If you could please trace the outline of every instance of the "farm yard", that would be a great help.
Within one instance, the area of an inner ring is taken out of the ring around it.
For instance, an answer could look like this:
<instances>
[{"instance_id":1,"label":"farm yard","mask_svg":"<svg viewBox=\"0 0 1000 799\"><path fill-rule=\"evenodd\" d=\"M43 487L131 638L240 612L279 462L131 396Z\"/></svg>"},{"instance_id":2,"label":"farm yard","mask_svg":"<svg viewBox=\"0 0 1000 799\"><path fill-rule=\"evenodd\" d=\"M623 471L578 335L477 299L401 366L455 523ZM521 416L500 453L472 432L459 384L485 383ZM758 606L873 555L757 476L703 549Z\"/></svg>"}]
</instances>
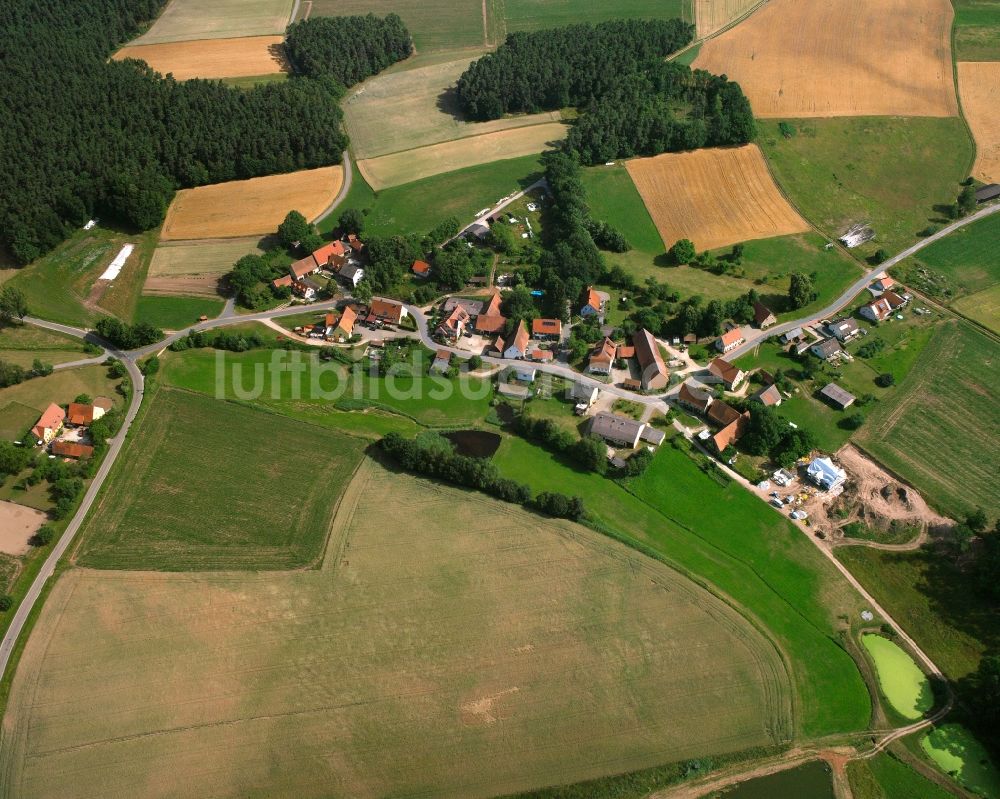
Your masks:
<instances>
[{"instance_id":1,"label":"farm yard","mask_svg":"<svg viewBox=\"0 0 1000 799\"><path fill-rule=\"evenodd\" d=\"M199 0L171 0L149 30L129 44L133 45L144 45L200 39L223 39L282 34L288 24L294 0L214 0L210 4Z\"/></svg>"},{"instance_id":2,"label":"farm yard","mask_svg":"<svg viewBox=\"0 0 1000 799\"><path fill-rule=\"evenodd\" d=\"M860 432L857 441L880 461L912 483L939 511L958 519L979 505L993 518L1000 514L1000 478L990 458L983 456L982 442L1000 440L1000 418L995 400L1000 390L1000 372L995 367L995 343L966 324L952 321L940 326L891 401L878 404Z\"/></svg>"},{"instance_id":3,"label":"farm yard","mask_svg":"<svg viewBox=\"0 0 1000 799\"><path fill-rule=\"evenodd\" d=\"M163 388L156 392L114 472L109 486L84 524L77 556L81 565L105 569L157 569L175 571L296 568L314 563L321 556L338 496L361 457L361 442L326 430L195 394ZM267 447L255 447L253 441L264 433L268 438Z\"/></svg>"},{"instance_id":4,"label":"farm yard","mask_svg":"<svg viewBox=\"0 0 1000 799\"><path fill-rule=\"evenodd\" d=\"M372 13L380 17L393 12L401 16L413 39L417 53L485 46L494 43L487 31L487 21L484 17L482 0L312 0L310 17L323 16L345 16ZM307 9L307 3L303 2L300 7L300 17Z\"/></svg>"},{"instance_id":5,"label":"farm yard","mask_svg":"<svg viewBox=\"0 0 1000 799\"><path fill-rule=\"evenodd\" d=\"M358 161L357 166L367 183L376 191L455 171L479 166L499 160L515 158L540 153L565 137L568 128L563 124L550 122L474 136L365 160Z\"/></svg>"},{"instance_id":6,"label":"farm yard","mask_svg":"<svg viewBox=\"0 0 1000 799\"><path fill-rule=\"evenodd\" d=\"M736 148L705 149L629 160L626 166L666 246L684 238L692 240L698 250L711 249L743 241L806 231L809 227L782 196L771 179L760 151L754 144Z\"/></svg>"},{"instance_id":7,"label":"farm yard","mask_svg":"<svg viewBox=\"0 0 1000 799\"><path fill-rule=\"evenodd\" d=\"M471 62L471 56L461 59L419 66L401 71L391 70L369 79L354 90L344 102L345 126L351 138L353 155L358 159L367 159L447 141L503 130L559 121L561 116L556 112L509 117L489 122L468 122L463 119L452 97L452 91L458 78Z\"/></svg>"},{"instance_id":8,"label":"farm yard","mask_svg":"<svg viewBox=\"0 0 1000 799\"><path fill-rule=\"evenodd\" d=\"M1000 134L995 123L995 110L1000 104L1000 62L957 63L958 85L964 113L976 143L976 158L972 174L978 179L987 183L1000 181Z\"/></svg>"},{"instance_id":9,"label":"farm yard","mask_svg":"<svg viewBox=\"0 0 1000 799\"><path fill-rule=\"evenodd\" d=\"M950 0L885 0L877 5L863 0L849 0L835 4L817 0L772 0L739 25L704 43L693 66L739 81L758 118L889 115L947 117L959 114L953 84L950 33L953 12Z\"/></svg>"},{"instance_id":10,"label":"farm yard","mask_svg":"<svg viewBox=\"0 0 1000 799\"><path fill-rule=\"evenodd\" d=\"M779 742L791 732L786 670L772 644L728 605L664 565L582 527L538 517L507 504L386 470L369 460L347 490L321 569L278 574L177 575L76 570L60 578L21 660L7 709L2 760L5 792L23 797L80 794L155 796L180 791L197 772L200 792L224 797L257 792L307 797L412 795L432 784L438 797L489 796Z\"/></svg>"},{"instance_id":11,"label":"farm yard","mask_svg":"<svg viewBox=\"0 0 1000 799\"><path fill-rule=\"evenodd\" d=\"M732 21L758 4L759 0L693 0L695 8L696 27L698 37L704 37L716 32Z\"/></svg>"},{"instance_id":12,"label":"farm yard","mask_svg":"<svg viewBox=\"0 0 1000 799\"><path fill-rule=\"evenodd\" d=\"M154 251L142 293L149 295L175 295L218 297L218 281L240 257L249 254L260 254L260 237L238 239L165 242Z\"/></svg>"},{"instance_id":13,"label":"farm yard","mask_svg":"<svg viewBox=\"0 0 1000 799\"><path fill-rule=\"evenodd\" d=\"M202 39L193 41L173 42L124 47L113 56L117 60L132 58L144 61L152 68L163 75L170 73L177 80L185 80L193 78L222 78L256 76L279 72L287 72L291 70L284 53L283 36L256 36L228 39Z\"/></svg>"},{"instance_id":14,"label":"farm yard","mask_svg":"<svg viewBox=\"0 0 1000 799\"><path fill-rule=\"evenodd\" d=\"M760 121L758 140L779 185L801 214L830 236L839 236L853 223L866 222L875 229L877 240L858 248L867 257L879 247L895 253L916 242L919 232L933 225L940 226L950 222L945 206L954 203L972 161L972 143L962 119L865 117L838 119L787 120L794 134L786 138L775 121Z\"/></svg>"},{"instance_id":15,"label":"farm yard","mask_svg":"<svg viewBox=\"0 0 1000 799\"><path fill-rule=\"evenodd\" d=\"M274 232L289 210L298 210L308 219L313 219L325 209L339 192L343 179L343 169L340 165L204 186L178 191L168 210L161 231L161 241L213 238L236 238Z\"/></svg>"}]
</instances>

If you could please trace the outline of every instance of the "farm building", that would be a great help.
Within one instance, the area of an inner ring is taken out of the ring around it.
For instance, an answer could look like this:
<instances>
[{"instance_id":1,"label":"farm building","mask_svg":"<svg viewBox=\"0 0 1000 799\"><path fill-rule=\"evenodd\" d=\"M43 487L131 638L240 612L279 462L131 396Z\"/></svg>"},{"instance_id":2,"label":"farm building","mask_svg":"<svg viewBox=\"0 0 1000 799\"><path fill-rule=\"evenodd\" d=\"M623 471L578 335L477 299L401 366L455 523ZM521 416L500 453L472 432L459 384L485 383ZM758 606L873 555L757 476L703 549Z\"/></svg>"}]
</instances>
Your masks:
<instances>
[{"instance_id":1,"label":"farm building","mask_svg":"<svg viewBox=\"0 0 1000 799\"><path fill-rule=\"evenodd\" d=\"M353 233L347 235L347 244L356 255L359 255L364 252L366 245Z\"/></svg>"},{"instance_id":2,"label":"farm building","mask_svg":"<svg viewBox=\"0 0 1000 799\"><path fill-rule=\"evenodd\" d=\"M893 289L897 285L895 280L890 276L884 275L871 283L869 287L869 291L874 297L878 297L888 290Z\"/></svg>"},{"instance_id":3,"label":"farm building","mask_svg":"<svg viewBox=\"0 0 1000 799\"><path fill-rule=\"evenodd\" d=\"M753 305L754 319L754 323L758 328L762 330L776 323L777 319L772 311L758 301L755 301Z\"/></svg>"},{"instance_id":4,"label":"farm building","mask_svg":"<svg viewBox=\"0 0 1000 799\"><path fill-rule=\"evenodd\" d=\"M599 389L595 386L591 386L580 383L573 383L570 393L570 398L578 405L582 404L588 408L594 404L599 396Z\"/></svg>"},{"instance_id":5,"label":"farm building","mask_svg":"<svg viewBox=\"0 0 1000 799\"><path fill-rule=\"evenodd\" d=\"M304 278L309 275L319 271L319 266L313 256L311 255L292 263L289 267L289 272L292 278L296 280Z\"/></svg>"},{"instance_id":6,"label":"farm building","mask_svg":"<svg viewBox=\"0 0 1000 799\"><path fill-rule=\"evenodd\" d=\"M449 297L443 304L441 309L443 314L449 314L457 307L461 307L471 316L479 315L483 310L485 304L481 301L458 297Z\"/></svg>"},{"instance_id":7,"label":"farm building","mask_svg":"<svg viewBox=\"0 0 1000 799\"><path fill-rule=\"evenodd\" d=\"M740 368L720 357L717 357L710 362L708 369L708 374L701 378L703 382L711 384L714 383L722 383L727 390L732 391L744 380L746 373Z\"/></svg>"},{"instance_id":8,"label":"farm building","mask_svg":"<svg viewBox=\"0 0 1000 799\"><path fill-rule=\"evenodd\" d=\"M728 331L718 338L716 342L716 348L724 354L729 352L735 349L746 341L739 328L734 328Z\"/></svg>"},{"instance_id":9,"label":"farm building","mask_svg":"<svg viewBox=\"0 0 1000 799\"><path fill-rule=\"evenodd\" d=\"M822 360L827 360L840 354L843 350L839 342L836 338L828 338L811 345L809 348L814 355Z\"/></svg>"},{"instance_id":10,"label":"farm building","mask_svg":"<svg viewBox=\"0 0 1000 799\"><path fill-rule=\"evenodd\" d=\"M842 342L846 342L857 336L860 332L860 328L856 321L852 319L841 319L830 323L827 327L828 332Z\"/></svg>"},{"instance_id":11,"label":"farm building","mask_svg":"<svg viewBox=\"0 0 1000 799\"><path fill-rule=\"evenodd\" d=\"M1000 184L993 183L983 186L975 192L975 196L977 203L981 203L1000 198Z\"/></svg>"},{"instance_id":12,"label":"farm building","mask_svg":"<svg viewBox=\"0 0 1000 799\"><path fill-rule=\"evenodd\" d=\"M31 432L39 442L47 443L53 439L63 428L65 417L65 413L61 407L53 403L49 405L32 428Z\"/></svg>"},{"instance_id":13,"label":"farm building","mask_svg":"<svg viewBox=\"0 0 1000 799\"><path fill-rule=\"evenodd\" d=\"M76 403L70 403L67 410L67 420L69 424L76 426L83 426L91 424L94 420L102 417L108 408L102 407L104 403L108 403L110 407L110 401L105 398L98 398L104 400L101 407L97 403L96 399L93 404Z\"/></svg>"},{"instance_id":14,"label":"farm building","mask_svg":"<svg viewBox=\"0 0 1000 799\"><path fill-rule=\"evenodd\" d=\"M415 277L422 279L427 279L431 273L431 265L423 260L415 260L411 267L411 270Z\"/></svg>"},{"instance_id":15,"label":"farm building","mask_svg":"<svg viewBox=\"0 0 1000 799\"><path fill-rule=\"evenodd\" d=\"M591 373L609 375L616 355L616 346L610 338L605 338L602 342L598 343L592 351L589 357L587 371Z\"/></svg>"},{"instance_id":16,"label":"farm building","mask_svg":"<svg viewBox=\"0 0 1000 799\"><path fill-rule=\"evenodd\" d=\"M308 300L315 298L322 288L317 282L307 277L304 277L293 281L292 290L296 295Z\"/></svg>"},{"instance_id":17,"label":"farm building","mask_svg":"<svg viewBox=\"0 0 1000 799\"><path fill-rule=\"evenodd\" d=\"M706 391L701 385L691 381L687 381L681 385L678 395L678 402L686 407L699 413L704 414L712 404L714 399L710 392Z\"/></svg>"},{"instance_id":18,"label":"farm building","mask_svg":"<svg viewBox=\"0 0 1000 799\"><path fill-rule=\"evenodd\" d=\"M814 458L807 467L807 475L815 484L826 490L833 490L841 486L847 479L846 472L835 464L828 458Z\"/></svg>"},{"instance_id":19,"label":"farm building","mask_svg":"<svg viewBox=\"0 0 1000 799\"><path fill-rule=\"evenodd\" d=\"M58 457L64 457L78 459L92 457L94 449L92 446L70 441L53 441L51 448L51 453Z\"/></svg>"},{"instance_id":20,"label":"farm building","mask_svg":"<svg viewBox=\"0 0 1000 799\"><path fill-rule=\"evenodd\" d=\"M348 248L340 241L335 241L327 244L313 252L311 257L315 260L317 268L325 268L335 272L346 265L348 256Z\"/></svg>"},{"instance_id":21,"label":"farm building","mask_svg":"<svg viewBox=\"0 0 1000 799\"><path fill-rule=\"evenodd\" d=\"M276 279L272 281L272 286L277 289L286 287L291 288L293 285L293 279L290 275L286 275Z\"/></svg>"},{"instance_id":22,"label":"farm building","mask_svg":"<svg viewBox=\"0 0 1000 799\"><path fill-rule=\"evenodd\" d=\"M640 436L641 440L644 441L653 446L659 446L666 439L666 433L647 424L644 427Z\"/></svg>"},{"instance_id":23,"label":"farm building","mask_svg":"<svg viewBox=\"0 0 1000 799\"><path fill-rule=\"evenodd\" d=\"M523 321L520 321L514 334L510 341L503 350L503 357L513 359L522 359L526 356L527 348L530 338L526 327Z\"/></svg>"},{"instance_id":24,"label":"farm building","mask_svg":"<svg viewBox=\"0 0 1000 799\"><path fill-rule=\"evenodd\" d=\"M592 287L588 287L585 292L580 310L580 315L585 318L592 316L602 316L604 309L604 302L601 294Z\"/></svg>"},{"instance_id":25,"label":"farm building","mask_svg":"<svg viewBox=\"0 0 1000 799\"><path fill-rule=\"evenodd\" d=\"M663 361L656 341L650 332L644 329L639 329L633 335L633 345L635 349L635 354L641 370L641 385L644 390L653 390L665 388L669 380L669 374Z\"/></svg>"},{"instance_id":26,"label":"farm building","mask_svg":"<svg viewBox=\"0 0 1000 799\"><path fill-rule=\"evenodd\" d=\"M528 398L530 394L528 387L514 385L505 383L500 383L497 388L498 391L501 395L517 399L523 400Z\"/></svg>"},{"instance_id":27,"label":"farm building","mask_svg":"<svg viewBox=\"0 0 1000 799\"><path fill-rule=\"evenodd\" d=\"M782 335L781 340L784 344L795 342L802 340L805 336L803 329L800 327L796 327Z\"/></svg>"},{"instance_id":28,"label":"farm building","mask_svg":"<svg viewBox=\"0 0 1000 799\"><path fill-rule=\"evenodd\" d=\"M741 438L744 433L749 422L750 417L749 413L737 414L737 418L728 424L712 437L712 442L719 454L723 453L728 447L732 445ZM719 403L713 403L713 406Z\"/></svg>"},{"instance_id":29,"label":"farm building","mask_svg":"<svg viewBox=\"0 0 1000 799\"><path fill-rule=\"evenodd\" d=\"M854 403L856 399L854 396L842 388L831 382L820 391L820 395L831 404L841 410L844 410Z\"/></svg>"},{"instance_id":30,"label":"farm building","mask_svg":"<svg viewBox=\"0 0 1000 799\"><path fill-rule=\"evenodd\" d=\"M728 426L740 417L740 412L721 400L717 400L712 402L705 413L707 419L712 422L721 426Z\"/></svg>"},{"instance_id":31,"label":"farm building","mask_svg":"<svg viewBox=\"0 0 1000 799\"><path fill-rule=\"evenodd\" d=\"M763 387L750 397L751 399L759 402L767 407L775 407L780 405L782 401L782 396L776 385L773 384Z\"/></svg>"},{"instance_id":32,"label":"farm building","mask_svg":"<svg viewBox=\"0 0 1000 799\"><path fill-rule=\"evenodd\" d=\"M528 359L537 362L549 362L554 360L555 354L550 350L545 350L540 348L536 348L530 351L527 354Z\"/></svg>"},{"instance_id":33,"label":"farm building","mask_svg":"<svg viewBox=\"0 0 1000 799\"><path fill-rule=\"evenodd\" d=\"M865 318L874 322L880 322L890 318L895 311L906 304L905 300L893 291L886 291L878 298L860 308L859 313Z\"/></svg>"},{"instance_id":34,"label":"farm building","mask_svg":"<svg viewBox=\"0 0 1000 799\"><path fill-rule=\"evenodd\" d=\"M471 316L460 306L453 308L451 313L442 319L435 331L438 336L453 341L461 338L465 331L466 325L469 323Z\"/></svg>"},{"instance_id":35,"label":"farm building","mask_svg":"<svg viewBox=\"0 0 1000 799\"><path fill-rule=\"evenodd\" d=\"M356 288L358 284L364 277L364 269L357 265L349 264L340 268L337 274L338 279L344 284L352 288Z\"/></svg>"},{"instance_id":36,"label":"farm building","mask_svg":"<svg viewBox=\"0 0 1000 799\"><path fill-rule=\"evenodd\" d=\"M449 370L451 361L451 353L447 350L443 349L439 349L436 353L433 361L430 367L430 371L442 374L446 373Z\"/></svg>"},{"instance_id":37,"label":"farm building","mask_svg":"<svg viewBox=\"0 0 1000 799\"><path fill-rule=\"evenodd\" d=\"M471 225L464 231L463 235L468 238L472 237L482 240L490 233L490 229L488 225L482 222L476 222Z\"/></svg>"},{"instance_id":38,"label":"farm building","mask_svg":"<svg viewBox=\"0 0 1000 799\"><path fill-rule=\"evenodd\" d=\"M490 299L481 309L477 316L474 327L475 331L482 334L492 334L499 333L506 325L507 319L500 312L502 302L499 290L493 289Z\"/></svg>"},{"instance_id":39,"label":"farm building","mask_svg":"<svg viewBox=\"0 0 1000 799\"><path fill-rule=\"evenodd\" d=\"M562 322L558 319L549 319L541 318L533 320L532 325L532 336L537 339L552 340L557 340L561 337L562 331Z\"/></svg>"},{"instance_id":40,"label":"farm building","mask_svg":"<svg viewBox=\"0 0 1000 799\"><path fill-rule=\"evenodd\" d=\"M332 325L328 324L327 329L327 337L342 342L350 339L354 332L354 328L357 318L357 312L353 307L347 306L342 312L339 319Z\"/></svg>"},{"instance_id":41,"label":"farm building","mask_svg":"<svg viewBox=\"0 0 1000 799\"><path fill-rule=\"evenodd\" d=\"M604 439L610 443L626 447L633 448L637 446L645 426L644 424L628 418L608 413L598 413L592 418L590 426L590 433Z\"/></svg>"},{"instance_id":42,"label":"farm building","mask_svg":"<svg viewBox=\"0 0 1000 799\"><path fill-rule=\"evenodd\" d=\"M406 308L400 303L382 299L373 299L370 305L366 321L370 323L376 323L398 325L402 320L408 316Z\"/></svg>"}]
</instances>

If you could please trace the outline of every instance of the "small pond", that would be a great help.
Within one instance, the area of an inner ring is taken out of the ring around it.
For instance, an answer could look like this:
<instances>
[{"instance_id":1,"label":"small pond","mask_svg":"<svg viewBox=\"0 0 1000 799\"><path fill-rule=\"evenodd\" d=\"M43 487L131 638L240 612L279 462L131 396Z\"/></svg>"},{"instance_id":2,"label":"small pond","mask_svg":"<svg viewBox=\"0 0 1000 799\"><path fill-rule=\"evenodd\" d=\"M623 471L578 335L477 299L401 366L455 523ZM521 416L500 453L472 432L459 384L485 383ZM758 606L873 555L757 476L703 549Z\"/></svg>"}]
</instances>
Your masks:
<instances>
[{"instance_id":1,"label":"small pond","mask_svg":"<svg viewBox=\"0 0 1000 799\"><path fill-rule=\"evenodd\" d=\"M966 727L958 724L946 724L933 730L921 739L921 748L941 770L950 775L964 787L989 799L1000 799L1000 772L990 759L985 749Z\"/></svg>"},{"instance_id":2,"label":"small pond","mask_svg":"<svg viewBox=\"0 0 1000 799\"><path fill-rule=\"evenodd\" d=\"M747 781L720 792L710 794L711 798L730 799L835 799L830 766L822 760L816 760L795 768Z\"/></svg>"},{"instance_id":3,"label":"small pond","mask_svg":"<svg viewBox=\"0 0 1000 799\"><path fill-rule=\"evenodd\" d=\"M490 432L474 430L463 430L444 433L444 437L454 444L459 454L467 456L482 458L490 458L496 453L502 440L500 435Z\"/></svg>"},{"instance_id":4,"label":"small pond","mask_svg":"<svg viewBox=\"0 0 1000 799\"><path fill-rule=\"evenodd\" d=\"M932 709L934 702L930 681L906 651L884 636L873 634L864 634L862 638L862 643L874 662L882 694L894 710L906 719L916 720Z\"/></svg>"}]
</instances>

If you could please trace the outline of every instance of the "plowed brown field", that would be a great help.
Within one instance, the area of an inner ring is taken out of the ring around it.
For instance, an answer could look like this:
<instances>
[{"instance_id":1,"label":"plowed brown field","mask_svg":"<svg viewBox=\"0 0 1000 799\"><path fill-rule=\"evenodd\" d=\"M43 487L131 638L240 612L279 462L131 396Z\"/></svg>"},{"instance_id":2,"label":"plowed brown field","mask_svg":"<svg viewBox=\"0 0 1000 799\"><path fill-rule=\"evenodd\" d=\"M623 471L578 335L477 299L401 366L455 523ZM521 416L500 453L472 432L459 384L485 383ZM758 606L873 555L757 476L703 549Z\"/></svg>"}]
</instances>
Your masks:
<instances>
[{"instance_id":1,"label":"plowed brown field","mask_svg":"<svg viewBox=\"0 0 1000 799\"><path fill-rule=\"evenodd\" d=\"M182 80L193 78L222 78L264 75L291 70L285 57L282 36L256 36L228 39L210 39L123 47L112 57L116 60L131 58L143 60L151 67L162 74L172 73L175 79Z\"/></svg>"},{"instance_id":2,"label":"plowed brown field","mask_svg":"<svg viewBox=\"0 0 1000 799\"><path fill-rule=\"evenodd\" d=\"M997 124L997 111L1000 107L1000 62L970 62L957 64L959 87L964 113L976 143L976 159L973 171L975 177L987 183L1000 182L1000 129Z\"/></svg>"},{"instance_id":3,"label":"plowed brown field","mask_svg":"<svg viewBox=\"0 0 1000 799\"><path fill-rule=\"evenodd\" d=\"M208 238L234 238L274 232L289 210L298 210L308 219L316 218L330 203L339 191L343 178L341 165L211 185L179 191L169 209L161 231L162 241Z\"/></svg>"},{"instance_id":4,"label":"plowed brown field","mask_svg":"<svg viewBox=\"0 0 1000 799\"><path fill-rule=\"evenodd\" d=\"M780 0L773 0L742 23L705 43L692 66L727 76L740 83L758 117L814 117L880 115L951 117L958 114L952 71L950 33L953 11L949 0Z\"/></svg>"},{"instance_id":5,"label":"plowed brown field","mask_svg":"<svg viewBox=\"0 0 1000 799\"><path fill-rule=\"evenodd\" d=\"M695 0L696 27L698 36L706 36L718 30L760 1L761 0Z\"/></svg>"},{"instance_id":6,"label":"plowed brown field","mask_svg":"<svg viewBox=\"0 0 1000 799\"><path fill-rule=\"evenodd\" d=\"M705 149L683 153L673 153L627 161L626 166L667 248L682 237L692 240L698 250L711 249L738 242L806 231L809 227L781 194L771 178L760 150L754 144L738 148Z\"/></svg>"}]
</instances>

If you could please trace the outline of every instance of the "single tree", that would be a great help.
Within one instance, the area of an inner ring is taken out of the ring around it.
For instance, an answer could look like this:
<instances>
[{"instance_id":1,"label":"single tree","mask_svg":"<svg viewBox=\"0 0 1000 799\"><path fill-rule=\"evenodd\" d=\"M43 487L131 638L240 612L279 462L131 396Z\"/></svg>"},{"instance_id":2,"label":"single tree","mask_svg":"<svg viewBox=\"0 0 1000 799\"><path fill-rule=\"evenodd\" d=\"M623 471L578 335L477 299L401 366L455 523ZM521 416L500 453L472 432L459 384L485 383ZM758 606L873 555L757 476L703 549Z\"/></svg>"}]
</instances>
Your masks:
<instances>
[{"instance_id":1,"label":"single tree","mask_svg":"<svg viewBox=\"0 0 1000 799\"><path fill-rule=\"evenodd\" d=\"M338 227L342 235L354 234L359 235L363 232L364 226L364 215L359 209L353 208L348 208L341 212L338 218Z\"/></svg>"},{"instance_id":2,"label":"single tree","mask_svg":"<svg viewBox=\"0 0 1000 799\"><path fill-rule=\"evenodd\" d=\"M808 275L798 272L793 272L790 277L790 283L788 293L789 302L792 309L802 308L817 298L817 293L814 289L812 280Z\"/></svg>"},{"instance_id":3,"label":"single tree","mask_svg":"<svg viewBox=\"0 0 1000 799\"><path fill-rule=\"evenodd\" d=\"M15 319L22 321L29 313L27 301L22 291L12 286L4 286L0 293L0 322L9 323Z\"/></svg>"},{"instance_id":4,"label":"single tree","mask_svg":"<svg viewBox=\"0 0 1000 799\"><path fill-rule=\"evenodd\" d=\"M312 233L312 227L301 213L295 210L288 212L284 220L278 227L278 235L285 246L291 248L295 246L305 237Z\"/></svg>"},{"instance_id":5,"label":"single tree","mask_svg":"<svg viewBox=\"0 0 1000 799\"><path fill-rule=\"evenodd\" d=\"M669 253L675 264L683 265L691 263L696 258L696 248L692 241L688 239L680 239L670 249Z\"/></svg>"},{"instance_id":6,"label":"single tree","mask_svg":"<svg viewBox=\"0 0 1000 799\"><path fill-rule=\"evenodd\" d=\"M962 216L972 212L975 208L977 204L975 190L970 184L962 189L958 196L957 204Z\"/></svg>"}]
</instances>

